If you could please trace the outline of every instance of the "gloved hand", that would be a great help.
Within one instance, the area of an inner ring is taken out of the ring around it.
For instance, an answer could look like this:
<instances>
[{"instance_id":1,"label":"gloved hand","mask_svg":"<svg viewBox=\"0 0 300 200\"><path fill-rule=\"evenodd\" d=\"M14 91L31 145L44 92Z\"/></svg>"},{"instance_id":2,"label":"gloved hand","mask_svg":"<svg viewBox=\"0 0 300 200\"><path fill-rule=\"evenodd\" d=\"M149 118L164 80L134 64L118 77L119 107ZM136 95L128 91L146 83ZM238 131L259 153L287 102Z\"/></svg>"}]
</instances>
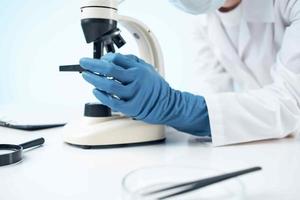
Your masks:
<instances>
[{"instance_id":1,"label":"gloved hand","mask_svg":"<svg viewBox=\"0 0 300 200\"><path fill-rule=\"evenodd\" d=\"M142 60L132 55L128 56L110 53L102 57L102 60L85 58L81 59L80 65L88 71L83 72L83 77L86 81L95 86L94 95L104 104L116 111L121 112L127 116L153 124L162 124L171 126L179 130L196 135L203 136L210 135L210 129L208 113L204 97L192 95L193 94L173 90L165 80L157 73L153 67ZM120 97L115 99L115 96Z\"/></svg>"}]
</instances>

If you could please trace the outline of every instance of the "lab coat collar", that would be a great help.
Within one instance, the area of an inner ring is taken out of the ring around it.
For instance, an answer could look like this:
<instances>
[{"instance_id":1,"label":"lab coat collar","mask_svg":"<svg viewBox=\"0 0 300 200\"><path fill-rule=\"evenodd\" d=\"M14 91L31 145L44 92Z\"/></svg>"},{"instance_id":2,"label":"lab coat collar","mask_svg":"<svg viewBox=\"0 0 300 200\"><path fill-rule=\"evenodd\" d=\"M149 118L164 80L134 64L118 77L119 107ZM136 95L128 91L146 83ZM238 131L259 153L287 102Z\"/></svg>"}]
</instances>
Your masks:
<instances>
[{"instance_id":1,"label":"lab coat collar","mask_svg":"<svg viewBox=\"0 0 300 200\"><path fill-rule=\"evenodd\" d=\"M211 13L208 17L211 24L208 26L208 30L211 40L213 44L216 48L214 48L216 56L218 57L220 61L230 74L231 73L237 82L246 88L251 88L255 89L260 87L256 79L248 73L246 73L247 67L243 62L239 54L242 54L245 50L250 41L250 32L246 21L243 26L240 34L243 35L243 39L240 38L241 41L244 41L239 45L242 45L242 52L237 53L227 34L226 33L225 28L221 22L220 16ZM241 33L244 32L244 34Z\"/></svg>"},{"instance_id":2,"label":"lab coat collar","mask_svg":"<svg viewBox=\"0 0 300 200\"><path fill-rule=\"evenodd\" d=\"M238 52L235 52L240 56L238 57L242 58L244 54L251 39L251 35L247 21L243 16L247 13L244 13L243 10L244 6L241 2L241 4L233 10L229 12L222 12L218 11L217 13L224 26L228 28L236 26L239 26L239 33Z\"/></svg>"},{"instance_id":3,"label":"lab coat collar","mask_svg":"<svg viewBox=\"0 0 300 200\"><path fill-rule=\"evenodd\" d=\"M248 46L251 41L251 33L249 27L249 23L274 23L275 19L274 0L242 0L241 4L233 10L227 13L223 13L218 11L218 15L220 19L225 26L240 26L239 33L239 43L238 52L236 52L240 58L242 58Z\"/></svg>"},{"instance_id":4,"label":"lab coat collar","mask_svg":"<svg viewBox=\"0 0 300 200\"><path fill-rule=\"evenodd\" d=\"M240 24L243 15L242 10L243 12L241 3L240 5L233 10L229 12L223 12L217 11L217 12L220 17L220 18L225 26L236 26Z\"/></svg>"},{"instance_id":5,"label":"lab coat collar","mask_svg":"<svg viewBox=\"0 0 300 200\"><path fill-rule=\"evenodd\" d=\"M251 35L248 23L244 21L242 21L240 25L239 37L239 41L238 45L239 43L238 53L240 58L244 57L242 56L244 55L249 43L250 43L251 39Z\"/></svg>"}]
</instances>

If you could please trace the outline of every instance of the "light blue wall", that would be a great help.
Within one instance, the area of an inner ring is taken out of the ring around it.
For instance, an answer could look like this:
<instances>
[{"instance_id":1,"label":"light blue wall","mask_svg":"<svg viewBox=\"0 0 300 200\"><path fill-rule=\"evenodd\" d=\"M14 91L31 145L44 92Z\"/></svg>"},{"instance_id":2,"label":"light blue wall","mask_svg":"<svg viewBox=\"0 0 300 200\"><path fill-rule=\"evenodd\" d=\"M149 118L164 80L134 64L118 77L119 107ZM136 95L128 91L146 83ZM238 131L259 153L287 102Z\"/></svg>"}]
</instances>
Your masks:
<instances>
[{"instance_id":1,"label":"light blue wall","mask_svg":"<svg viewBox=\"0 0 300 200\"><path fill-rule=\"evenodd\" d=\"M91 55L91 46L86 44L80 26L80 0L53 0L49 1L31 0L0 0L0 65L1 69L0 76L0 104L5 104L9 102L22 103L44 102L47 103L69 103L80 104L92 98L91 91L92 88L84 82L78 74L62 74L58 72L58 66L62 64L76 64L81 57ZM185 77L183 76L187 64L191 59L190 39L193 26L191 22L192 17L179 11L170 5L168 1L156 0L147 1L145 0L126 0L120 7L120 13L140 19L152 29L161 43L164 53L167 75L167 80L175 87L180 88ZM132 40L128 38L129 44L122 52L136 54L136 47ZM125 30L125 37L128 36Z\"/></svg>"}]
</instances>

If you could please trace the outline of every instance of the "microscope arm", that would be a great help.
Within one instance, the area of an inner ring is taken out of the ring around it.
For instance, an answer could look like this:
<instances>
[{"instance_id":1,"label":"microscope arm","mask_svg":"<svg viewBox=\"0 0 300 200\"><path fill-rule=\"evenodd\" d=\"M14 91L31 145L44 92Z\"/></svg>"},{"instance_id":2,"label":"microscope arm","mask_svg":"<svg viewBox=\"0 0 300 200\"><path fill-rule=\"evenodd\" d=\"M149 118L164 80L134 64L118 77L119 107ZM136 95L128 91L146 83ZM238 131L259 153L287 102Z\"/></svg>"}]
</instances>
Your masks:
<instances>
[{"instance_id":1,"label":"microscope arm","mask_svg":"<svg viewBox=\"0 0 300 200\"><path fill-rule=\"evenodd\" d=\"M164 66L164 62L161 48L158 41L156 37L152 32L145 24L138 20L127 16L119 16L119 20L118 18L119 23L123 26L132 34L136 41L138 46L141 58L143 59L147 62L155 67L159 73L163 76L165 75Z\"/></svg>"}]
</instances>

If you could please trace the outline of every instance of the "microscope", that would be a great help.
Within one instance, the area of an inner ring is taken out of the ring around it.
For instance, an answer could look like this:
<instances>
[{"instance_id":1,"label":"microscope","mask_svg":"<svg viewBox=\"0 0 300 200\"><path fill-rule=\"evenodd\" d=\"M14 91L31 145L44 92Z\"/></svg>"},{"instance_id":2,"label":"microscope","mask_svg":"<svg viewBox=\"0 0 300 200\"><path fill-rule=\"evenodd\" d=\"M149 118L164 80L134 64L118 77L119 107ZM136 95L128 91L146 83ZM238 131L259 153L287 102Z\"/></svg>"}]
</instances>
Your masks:
<instances>
[{"instance_id":1,"label":"microscope","mask_svg":"<svg viewBox=\"0 0 300 200\"><path fill-rule=\"evenodd\" d=\"M120 48L127 43L124 39L118 26L120 24L130 32L137 43L138 49L141 57L147 62L155 66L157 71L164 77L164 66L162 52L157 39L150 29L143 23L133 18L125 16L118 15L118 5L122 2L119 0L84 0L81 9L81 24L85 38L87 43L93 43L93 55L94 59L100 59L106 53L110 52L115 53L115 47ZM97 148L115 147L131 145L141 145L158 143L165 140L165 130L164 126L148 124L123 115L120 113L113 113L110 108L99 103L88 103L85 105L84 116L75 121L64 126L63 135L64 142L79 147L86 149ZM79 65L60 66L60 72L82 72L85 70Z\"/></svg>"}]
</instances>

